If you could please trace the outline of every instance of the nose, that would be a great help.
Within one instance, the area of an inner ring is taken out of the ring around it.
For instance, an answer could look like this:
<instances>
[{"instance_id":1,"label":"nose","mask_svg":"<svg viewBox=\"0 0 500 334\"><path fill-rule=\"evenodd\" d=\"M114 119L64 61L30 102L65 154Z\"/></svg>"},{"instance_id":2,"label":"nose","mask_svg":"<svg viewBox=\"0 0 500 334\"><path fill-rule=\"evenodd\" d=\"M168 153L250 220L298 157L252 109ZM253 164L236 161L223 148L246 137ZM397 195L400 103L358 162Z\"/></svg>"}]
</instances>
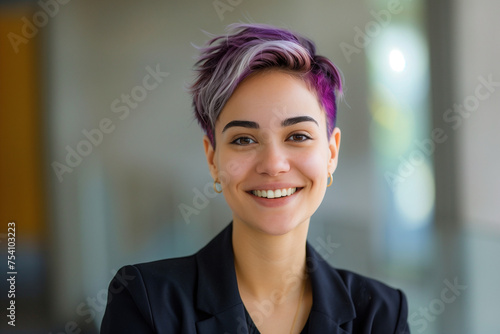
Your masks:
<instances>
[{"instance_id":1,"label":"nose","mask_svg":"<svg viewBox=\"0 0 500 334\"><path fill-rule=\"evenodd\" d=\"M287 153L285 148L280 147L279 144L274 143L272 144L270 143L261 148L260 152L258 152L258 156L256 169L257 173L262 174L266 174L270 176L276 176L281 173L288 172L290 169L289 157Z\"/></svg>"}]
</instances>

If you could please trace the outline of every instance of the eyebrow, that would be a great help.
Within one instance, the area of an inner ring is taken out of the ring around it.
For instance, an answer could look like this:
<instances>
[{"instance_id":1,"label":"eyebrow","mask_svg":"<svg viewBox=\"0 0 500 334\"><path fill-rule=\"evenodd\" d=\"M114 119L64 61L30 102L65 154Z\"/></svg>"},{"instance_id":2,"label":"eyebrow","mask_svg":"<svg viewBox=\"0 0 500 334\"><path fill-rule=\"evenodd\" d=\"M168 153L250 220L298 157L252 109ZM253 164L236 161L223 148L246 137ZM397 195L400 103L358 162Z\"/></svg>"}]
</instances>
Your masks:
<instances>
[{"instance_id":1,"label":"eyebrow","mask_svg":"<svg viewBox=\"0 0 500 334\"><path fill-rule=\"evenodd\" d=\"M236 121L232 121L227 124L226 125L222 131L223 134L227 129L228 129L232 127L242 127L255 129L259 129L259 124L255 122L250 121L234 120Z\"/></svg>"},{"instance_id":2,"label":"eyebrow","mask_svg":"<svg viewBox=\"0 0 500 334\"><path fill-rule=\"evenodd\" d=\"M281 124L284 127L289 126L302 122L313 122L317 125L319 126L318 122L313 118L309 116L298 116L296 117L288 118L282 121Z\"/></svg>"},{"instance_id":3,"label":"eyebrow","mask_svg":"<svg viewBox=\"0 0 500 334\"><path fill-rule=\"evenodd\" d=\"M223 134L228 128L234 127L242 127L254 129L259 129L260 127L258 123L252 121L234 120L225 125L222 131ZM318 122L313 118L309 116L299 116L295 117L287 118L281 122L281 127L285 127L304 122L312 122L319 126Z\"/></svg>"}]
</instances>

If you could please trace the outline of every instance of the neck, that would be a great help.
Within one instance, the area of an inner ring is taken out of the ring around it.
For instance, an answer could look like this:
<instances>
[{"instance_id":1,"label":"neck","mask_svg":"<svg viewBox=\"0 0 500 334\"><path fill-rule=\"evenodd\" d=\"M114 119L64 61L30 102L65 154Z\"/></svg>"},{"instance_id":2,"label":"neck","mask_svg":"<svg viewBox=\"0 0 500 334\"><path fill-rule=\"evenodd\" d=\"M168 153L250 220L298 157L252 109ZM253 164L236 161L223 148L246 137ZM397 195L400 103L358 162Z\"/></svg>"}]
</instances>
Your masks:
<instances>
[{"instance_id":1,"label":"neck","mask_svg":"<svg viewBox=\"0 0 500 334\"><path fill-rule=\"evenodd\" d=\"M261 231L252 228L240 221L234 220L233 225L233 247L236 273L241 295L249 295L260 300L268 298L273 295L285 296L294 291L300 291L304 278L306 263L306 243L309 221L304 222L291 231L283 235L276 236L267 234Z\"/></svg>"}]
</instances>

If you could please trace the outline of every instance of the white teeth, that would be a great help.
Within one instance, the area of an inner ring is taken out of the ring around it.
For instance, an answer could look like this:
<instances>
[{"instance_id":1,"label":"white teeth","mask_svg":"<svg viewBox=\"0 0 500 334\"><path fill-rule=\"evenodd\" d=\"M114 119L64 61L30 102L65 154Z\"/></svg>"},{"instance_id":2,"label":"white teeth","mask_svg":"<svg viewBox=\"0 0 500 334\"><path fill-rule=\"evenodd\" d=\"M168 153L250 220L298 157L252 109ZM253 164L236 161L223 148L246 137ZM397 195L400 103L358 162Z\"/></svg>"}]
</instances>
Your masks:
<instances>
[{"instance_id":1,"label":"white teeth","mask_svg":"<svg viewBox=\"0 0 500 334\"><path fill-rule=\"evenodd\" d=\"M255 190L251 192L256 196L270 199L284 197L289 196L296 192L297 188L289 188L287 189L283 188L285 189L267 190Z\"/></svg>"}]
</instances>

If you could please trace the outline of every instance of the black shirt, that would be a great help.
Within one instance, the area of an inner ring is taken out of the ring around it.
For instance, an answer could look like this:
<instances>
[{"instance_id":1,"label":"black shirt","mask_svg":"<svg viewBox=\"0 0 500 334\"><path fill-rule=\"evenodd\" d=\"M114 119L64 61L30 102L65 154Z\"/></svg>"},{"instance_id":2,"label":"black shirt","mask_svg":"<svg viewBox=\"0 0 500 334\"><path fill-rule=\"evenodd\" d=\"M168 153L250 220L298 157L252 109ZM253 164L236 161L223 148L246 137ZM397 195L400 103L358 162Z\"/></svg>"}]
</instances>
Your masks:
<instances>
[{"instance_id":1,"label":"black shirt","mask_svg":"<svg viewBox=\"0 0 500 334\"><path fill-rule=\"evenodd\" d=\"M249 314L246 308L245 309L245 316L249 334L260 334L260 333ZM304 327L300 333L301 334L308 334L308 331L309 317Z\"/></svg>"}]
</instances>

